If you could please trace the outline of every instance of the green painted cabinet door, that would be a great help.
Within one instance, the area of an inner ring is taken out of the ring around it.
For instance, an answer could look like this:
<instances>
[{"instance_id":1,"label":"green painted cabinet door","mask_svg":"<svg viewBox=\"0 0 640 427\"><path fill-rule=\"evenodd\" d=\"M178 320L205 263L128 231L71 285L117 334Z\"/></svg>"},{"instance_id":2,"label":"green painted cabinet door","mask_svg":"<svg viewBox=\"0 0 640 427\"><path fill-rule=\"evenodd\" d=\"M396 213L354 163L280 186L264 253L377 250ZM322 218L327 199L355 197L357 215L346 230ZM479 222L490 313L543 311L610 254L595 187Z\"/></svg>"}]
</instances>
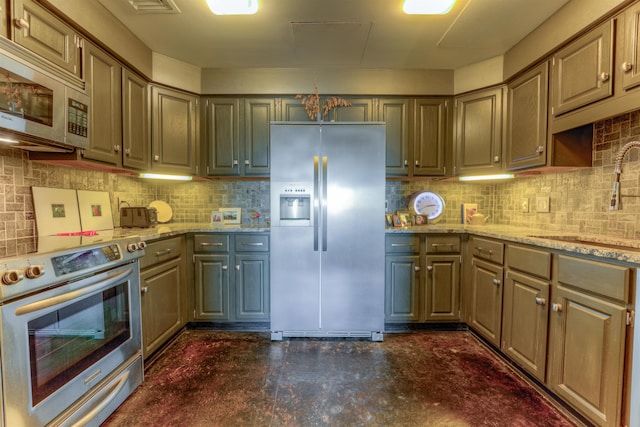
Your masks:
<instances>
[{"instance_id":1,"label":"green painted cabinet door","mask_svg":"<svg viewBox=\"0 0 640 427\"><path fill-rule=\"evenodd\" d=\"M456 117L455 147L456 153L456 175L482 175L500 173L503 169L502 149L503 133L503 104L504 88L500 86L457 97L455 101Z\"/></svg>"},{"instance_id":2,"label":"green painted cabinet door","mask_svg":"<svg viewBox=\"0 0 640 427\"><path fill-rule=\"evenodd\" d=\"M230 292L229 255L194 255L195 309L194 316L195 320L216 321L226 321L230 320Z\"/></svg>"},{"instance_id":3,"label":"green painted cabinet door","mask_svg":"<svg viewBox=\"0 0 640 427\"><path fill-rule=\"evenodd\" d=\"M551 81L551 114L557 116L602 99L613 96L614 25L612 20L608 20L588 33L568 45L554 54L551 60L552 65L550 83Z\"/></svg>"},{"instance_id":4,"label":"green painted cabinet door","mask_svg":"<svg viewBox=\"0 0 640 427\"><path fill-rule=\"evenodd\" d=\"M624 355L626 328L626 308L621 304L617 304L562 286L556 286L553 291L550 320L550 343L548 384L552 391L584 415L597 426L620 426L624 368Z\"/></svg>"},{"instance_id":5,"label":"green painted cabinet door","mask_svg":"<svg viewBox=\"0 0 640 427\"><path fill-rule=\"evenodd\" d=\"M294 98L280 98L280 113L282 121L292 121L309 122L313 120L306 113L305 106L300 99Z\"/></svg>"},{"instance_id":6,"label":"green painted cabinet door","mask_svg":"<svg viewBox=\"0 0 640 427\"><path fill-rule=\"evenodd\" d=\"M480 334L493 344L499 347L500 343L502 322L503 266L497 265L473 257L472 266L470 305L470 325Z\"/></svg>"},{"instance_id":7,"label":"green painted cabinet door","mask_svg":"<svg viewBox=\"0 0 640 427\"><path fill-rule=\"evenodd\" d=\"M547 354L547 333L549 312L548 307L550 286L549 282L538 279L528 275L512 271L507 271L504 286L502 334L502 351L541 382L545 380Z\"/></svg>"},{"instance_id":8,"label":"green painted cabinet door","mask_svg":"<svg viewBox=\"0 0 640 427\"><path fill-rule=\"evenodd\" d=\"M425 316L425 321L451 321L460 319L460 296L459 292L460 288L460 255L428 255L426 258L426 290L423 300Z\"/></svg>"},{"instance_id":9,"label":"green painted cabinet door","mask_svg":"<svg viewBox=\"0 0 640 427\"><path fill-rule=\"evenodd\" d=\"M206 152L206 174L212 176L236 176L240 174L240 102L240 98L206 98L205 103L205 131L203 152Z\"/></svg>"},{"instance_id":10,"label":"green painted cabinet door","mask_svg":"<svg viewBox=\"0 0 640 427\"><path fill-rule=\"evenodd\" d=\"M149 109L149 95L148 84L144 79L123 67L122 80L122 141L123 149L122 158L123 166L134 169L145 170L150 167L150 151L151 147L150 132Z\"/></svg>"},{"instance_id":11,"label":"green painted cabinet door","mask_svg":"<svg viewBox=\"0 0 640 427\"><path fill-rule=\"evenodd\" d=\"M371 98L344 98L352 104L348 107L338 107L332 110L329 114L328 120L331 120L339 122L368 122L374 120L374 100Z\"/></svg>"},{"instance_id":12,"label":"green painted cabinet door","mask_svg":"<svg viewBox=\"0 0 640 427\"><path fill-rule=\"evenodd\" d=\"M615 42L622 44L623 53L622 58L618 59L622 76L622 85L625 90L633 88L640 84L640 3L635 3L624 11L621 21L618 21L618 25L623 25L624 29L624 35L622 39Z\"/></svg>"},{"instance_id":13,"label":"green painted cabinet door","mask_svg":"<svg viewBox=\"0 0 640 427\"><path fill-rule=\"evenodd\" d=\"M198 124L197 108L198 101L196 96L164 87L152 86L152 169L156 172L182 174L197 174L197 151L198 136L196 131Z\"/></svg>"},{"instance_id":14,"label":"green painted cabinet door","mask_svg":"<svg viewBox=\"0 0 640 427\"><path fill-rule=\"evenodd\" d=\"M84 52L85 58L84 72L87 86L87 91L90 97L89 113L89 134L90 148L83 150L83 158L97 161L115 166L122 166L122 67L114 58L95 46L85 42L85 48Z\"/></svg>"},{"instance_id":15,"label":"green painted cabinet door","mask_svg":"<svg viewBox=\"0 0 640 427\"><path fill-rule=\"evenodd\" d=\"M236 309L235 316L236 320L243 321L251 320L258 321L268 321L270 317L269 300L270 296L269 287L269 254L237 254L235 257L235 282L234 286L236 293Z\"/></svg>"},{"instance_id":16,"label":"green painted cabinet door","mask_svg":"<svg viewBox=\"0 0 640 427\"><path fill-rule=\"evenodd\" d=\"M269 154L270 134L270 123L275 120L279 120L280 117L276 110L276 99L272 98L248 98L244 100L244 131L243 158L240 167L244 176L261 176L266 177L270 175L270 158Z\"/></svg>"},{"instance_id":17,"label":"green painted cabinet door","mask_svg":"<svg viewBox=\"0 0 640 427\"><path fill-rule=\"evenodd\" d=\"M420 276L419 255L396 255L392 256L386 255L385 278L385 320L391 322L415 322L420 320L419 293Z\"/></svg>"},{"instance_id":18,"label":"green painted cabinet door","mask_svg":"<svg viewBox=\"0 0 640 427\"><path fill-rule=\"evenodd\" d=\"M427 98L419 99L414 100L413 113L414 117L412 138L413 154L412 159L413 163L412 168L414 176L442 176L446 174L445 166L447 143L447 112L448 100L439 98L431 99Z\"/></svg>"},{"instance_id":19,"label":"green painted cabinet door","mask_svg":"<svg viewBox=\"0 0 640 427\"><path fill-rule=\"evenodd\" d=\"M410 101L407 99L399 99L381 98L378 102L378 109L377 121L386 122L386 172L387 176L408 176L409 172L410 151L409 150L409 127Z\"/></svg>"},{"instance_id":20,"label":"green painted cabinet door","mask_svg":"<svg viewBox=\"0 0 640 427\"><path fill-rule=\"evenodd\" d=\"M512 82L508 86L507 117L506 146L506 170L514 170L546 165L547 160L547 148L548 86L548 63L544 62Z\"/></svg>"}]
</instances>

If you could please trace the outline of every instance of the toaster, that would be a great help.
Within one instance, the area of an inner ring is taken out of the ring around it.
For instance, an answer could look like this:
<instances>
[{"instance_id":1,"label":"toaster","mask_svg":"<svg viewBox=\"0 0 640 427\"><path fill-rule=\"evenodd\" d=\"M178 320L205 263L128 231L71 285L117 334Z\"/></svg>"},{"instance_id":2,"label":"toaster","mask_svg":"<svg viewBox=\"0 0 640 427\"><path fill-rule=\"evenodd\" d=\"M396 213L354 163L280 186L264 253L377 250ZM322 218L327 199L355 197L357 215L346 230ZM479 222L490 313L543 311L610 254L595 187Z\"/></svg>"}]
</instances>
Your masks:
<instances>
[{"instance_id":1,"label":"toaster","mask_svg":"<svg viewBox=\"0 0 640 427\"><path fill-rule=\"evenodd\" d=\"M139 207L122 207L120 210L120 227L134 227L147 228L155 226L157 223L157 211L155 208Z\"/></svg>"}]
</instances>

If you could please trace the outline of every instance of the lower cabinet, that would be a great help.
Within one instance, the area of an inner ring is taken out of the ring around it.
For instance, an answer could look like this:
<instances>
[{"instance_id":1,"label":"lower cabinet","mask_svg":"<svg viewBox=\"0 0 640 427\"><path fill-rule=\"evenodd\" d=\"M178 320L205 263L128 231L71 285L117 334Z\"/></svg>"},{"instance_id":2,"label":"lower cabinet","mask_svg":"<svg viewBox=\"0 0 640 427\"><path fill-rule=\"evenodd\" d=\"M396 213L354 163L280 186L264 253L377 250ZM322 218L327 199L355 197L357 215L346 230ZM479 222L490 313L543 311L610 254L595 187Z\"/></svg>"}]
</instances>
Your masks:
<instances>
[{"instance_id":1,"label":"lower cabinet","mask_svg":"<svg viewBox=\"0 0 640 427\"><path fill-rule=\"evenodd\" d=\"M265 234L241 233L212 233L195 235L193 252L195 296L194 320L199 321L225 322L268 321L270 317L269 288L269 236Z\"/></svg>"},{"instance_id":2,"label":"lower cabinet","mask_svg":"<svg viewBox=\"0 0 640 427\"><path fill-rule=\"evenodd\" d=\"M184 236L148 243L145 254L141 261L141 294L143 349L143 354L146 358L155 352L183 327L185 323L185 304L187 296L186 287L186 265L184 255Z\"/></svg>"},{"instance_id":3,"label":"lower cabinet","mask_svg":"<svg viewBox=\"0 0 640 427\"><path fill-rule=\"evenodd\" d=\"M390 235L386 237L385 296L385 321L392 323L460 321L460 237L456 235Z\"/></svg>"}]
</instances>

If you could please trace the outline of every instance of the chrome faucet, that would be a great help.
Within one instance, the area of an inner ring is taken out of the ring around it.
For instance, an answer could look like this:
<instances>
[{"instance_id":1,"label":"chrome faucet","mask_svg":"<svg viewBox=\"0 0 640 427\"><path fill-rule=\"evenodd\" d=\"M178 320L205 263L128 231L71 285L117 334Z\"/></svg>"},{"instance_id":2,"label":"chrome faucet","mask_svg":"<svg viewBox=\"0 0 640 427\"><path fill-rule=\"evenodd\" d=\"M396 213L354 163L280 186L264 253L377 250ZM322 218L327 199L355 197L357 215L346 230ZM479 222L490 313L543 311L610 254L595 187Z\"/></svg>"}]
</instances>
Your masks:
<instances>
[{"instance_id":1,"label":"chrome faucet","mask_svg":"<svg viewBox=\"0 0 640 427\"><path fill-rule=\"evenodd\" d=\"M622 172L622 165L623 159L626 153L632 148L640 148L640 141L632 141L625 144L618 152L615 159L614 168L615 180L613 186L613 190L609 210L620 210L620 191L619 186L620 180L620 176Z\"/></svg>"}]
</instances>

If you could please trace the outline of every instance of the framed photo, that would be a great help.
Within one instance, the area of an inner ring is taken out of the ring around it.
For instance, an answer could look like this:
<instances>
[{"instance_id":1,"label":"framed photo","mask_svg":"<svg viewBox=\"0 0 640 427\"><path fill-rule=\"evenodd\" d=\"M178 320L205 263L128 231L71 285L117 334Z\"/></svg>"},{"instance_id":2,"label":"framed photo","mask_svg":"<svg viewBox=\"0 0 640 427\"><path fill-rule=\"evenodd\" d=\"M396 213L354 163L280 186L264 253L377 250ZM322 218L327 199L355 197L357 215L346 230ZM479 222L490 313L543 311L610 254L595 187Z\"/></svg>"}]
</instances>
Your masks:
<instances>
[{"instance_id":1,"label":"framed photo","mask_svg":"<svg viewBox=\"0 0 640 427\"><path fill-rule=\"evenodd\" d=\"M211 224L214 226L223 226L224 224L223 215L221 211L212 211L211 216Z\"/></svg>"},{"instance_id":2,"label":"framed photo","mask_svg":"<svg viewBox=\"0 0 640 427\"><path fill-rule=\"evenodd\" d=\"M414 219L413 224L416 225L427 225L428 223L428 219L426 215L414 215Z\"/></svg>"},{"instance_id":3,"label":"framed photo","mask_svg":"<svg viewBox=\"0 0 640 427\"><path fill-rule=\"evenodd\" d=\"M400 217L401 226L404 227L412 225L411 224L411 215L409 211L402 210L400 210L395 213Z\"/></svg>"},{"instance_id":4,"label":"framed photo","mask_svg":"<svg viewBox=\"0 0 640 427\"><path fill-rule=\"evenodd\" d=\"M393 215L389 213L385 213L385 225L388 227L393 227L394 224L393 219Z\"/></svg>"},{"instance_id":5,"label":"framed photo","mask_svg":"<svg viewBox=\"0 0 640 427\"><path fill-rule=\"evenodd\" d=\"M241 208L221 208L220 211L222 215L224 225L225 224L241 224Z\"/></svg>"},{"instance_id":6,"label":"framed photo","mask_svg":"<svg viewBox=\"0 0 640 427\"><path fill-rule=\"evenodd\" d=\"M77 190L77 195L79 210L82 231L91 230L108 230L114 228L112 214L109 192Z\"/></svg>"},{"instance_id":7,"label":"framed photo","mask_svg":"<svg viewBox=\"0 0 640 427\"><path fill-rule=\"evenodd\" d=\"M396 227L402 227L402 224L400 215L396 214L394 214L393 217L393 226Z\"/></svg>"}]
</instances>

